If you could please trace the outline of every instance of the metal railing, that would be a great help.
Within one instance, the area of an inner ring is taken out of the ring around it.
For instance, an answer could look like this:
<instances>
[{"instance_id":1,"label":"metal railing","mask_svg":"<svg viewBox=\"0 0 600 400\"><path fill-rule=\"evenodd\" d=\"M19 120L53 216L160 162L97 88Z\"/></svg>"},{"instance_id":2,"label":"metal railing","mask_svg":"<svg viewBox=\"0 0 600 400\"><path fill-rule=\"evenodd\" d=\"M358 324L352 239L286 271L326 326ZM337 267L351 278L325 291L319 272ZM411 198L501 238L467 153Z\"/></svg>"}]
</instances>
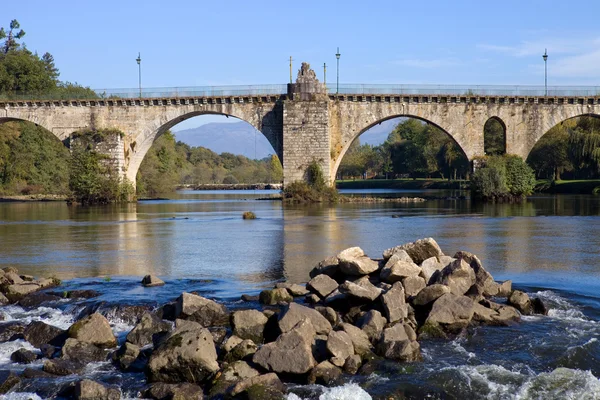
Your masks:
<instances>
[{"instance_id":1,"label":"metal railing","mask_svg":"<svg viewBox=\"0 0 600 400\"><path fill-rule=\"evenodd\" d=\"M287 93L287 84L263 85L212 86L190 87L141 88L105 89L94 89L90 91L64 91L58 90L50 92L20 92L0 93L0 100L73 100L94 98L90 93L95 93L96 99L122 98L128 99L141 98L218 97L241 96L265 96L274 95L279 96ZM440 85L406 84L340 84L339 88L331 84L326 87L329 95L403 95L408 96L439 95L468 97L473 96L504 96L543 97L546 92L545 86L521 85ZM547 91L547 97L579 97L600 96L600 86L548 86Z\"/></svg>"}]
</instances>

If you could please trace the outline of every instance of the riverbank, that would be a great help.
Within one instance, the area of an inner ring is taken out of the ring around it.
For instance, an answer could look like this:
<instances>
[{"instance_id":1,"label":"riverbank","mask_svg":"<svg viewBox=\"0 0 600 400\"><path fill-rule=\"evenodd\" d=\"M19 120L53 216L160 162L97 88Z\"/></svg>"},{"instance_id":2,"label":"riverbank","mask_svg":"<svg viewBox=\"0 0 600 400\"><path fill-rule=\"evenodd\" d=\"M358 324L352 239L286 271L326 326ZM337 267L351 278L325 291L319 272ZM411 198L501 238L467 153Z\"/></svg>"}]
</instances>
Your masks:
<instances>
[{"instance_id":1,"label":"riverbank","mask_svg":"<svg viewBox=\"0 0 600 400\"><path fill-rule=\"evenodd\" d=\"M280 183L255 183L253 184L212 184L190 185L179 185L176 190L282 190L283 185Z\"/></svg>"},{"instance_id":2,"label":"riverbank","mask_svg":"<svg viewBox=\"0 0 600 400\"><path fill-rule=\"evenodd\" d=\"M593 194L595 188L600 187L600 179L593 180L560 180L556 181L546 180L537 180L535 191L540 193L563 194Z\"/></svg>"},{"instance_id":3,"label":"riverbank","mask_svg":"<svg viewBox=\"0 0 600 400\"><path fill-rule=\"evenodd\" d=\"M0 195L0 202L26 202L49 201L66 201L69 197L66 195L40 194L36 194L34 195Z\"/></svg>"},{"instance_id":4,"label":"riverbank","mask_svg":"<svg viewBox=\"0 0 600 400\"><path fill-rule=\"evenodd\" d=\"M468 189L469 182L465 180L455 181L451 181L439 179L368 179L364 180L340 180L336 181L336 189L408 189L413 190L436 189Z\"/></svg>"}]
</instances>

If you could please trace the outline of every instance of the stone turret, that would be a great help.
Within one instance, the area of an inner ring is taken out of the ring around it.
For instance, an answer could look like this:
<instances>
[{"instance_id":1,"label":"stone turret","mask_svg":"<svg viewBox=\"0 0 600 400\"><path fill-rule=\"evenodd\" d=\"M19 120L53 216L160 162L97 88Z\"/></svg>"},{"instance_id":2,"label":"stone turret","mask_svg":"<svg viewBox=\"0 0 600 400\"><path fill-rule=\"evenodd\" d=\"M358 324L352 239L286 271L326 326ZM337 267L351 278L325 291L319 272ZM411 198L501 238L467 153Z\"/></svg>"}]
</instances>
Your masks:
<instances>
[{"instance_id":1,"label":"stone turret","mask_svg":"<svg viewBox=\"0 0 600 400\"><path fill-rule=\"evenodd\" d=\"M309 63L303 62L298 72L297 79L295 84L288 84L288 94L293 100L310 101L326 99L327 92L325 86L317 79L315 71L311 68Z\"/></svg>"}]
</instances>

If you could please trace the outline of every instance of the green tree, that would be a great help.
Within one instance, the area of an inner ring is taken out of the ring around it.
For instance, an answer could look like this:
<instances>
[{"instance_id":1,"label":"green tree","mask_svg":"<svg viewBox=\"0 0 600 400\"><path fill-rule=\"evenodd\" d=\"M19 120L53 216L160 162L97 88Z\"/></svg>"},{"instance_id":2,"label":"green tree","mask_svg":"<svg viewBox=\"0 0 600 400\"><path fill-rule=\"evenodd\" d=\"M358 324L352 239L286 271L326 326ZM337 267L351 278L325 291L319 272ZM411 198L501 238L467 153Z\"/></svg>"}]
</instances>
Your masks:
<instances>
[{"instance_id":1,"label":"green tree","mask_svg":"<svg viewBox=\"0 0 600 400\"><path fill-rule=\"evenodd\" d=\"M25 31L21 30L17 31L20 27L19 22L15 19L10 22L8 33L6 32L5 28L1 27L0 30L0 40L5 39L5 41L2 47L4 55L13 50L17 50L21 46L17 43L17 39L21 39L25 35Z\"/></svg>"},{"instance_id":2,"label":"green tree","mask_svg":"<svg viewBox=\"0 0 600 400\"><path fill-rule=\"evenodd\" d=\"M481 165L474 173L471 180L471 188L474 198L493 201L506 199L511 200L518 200L532 193L535 186L535 176L533 170L519 157L515 155L506 155L502 156L490 156L479 159Z\"/></svg>"},{"instance_id":3,"label":"green tree","mask_svg":"<svg viewBox=\"0 0 600 400\"><path fill-rule=\"evenodd\" d=\"M484 125L484 151L486 155L501 155L506 153L506 136L504 127L498 119L494 118L490 118Z\"/></svg>"}]
</instances>

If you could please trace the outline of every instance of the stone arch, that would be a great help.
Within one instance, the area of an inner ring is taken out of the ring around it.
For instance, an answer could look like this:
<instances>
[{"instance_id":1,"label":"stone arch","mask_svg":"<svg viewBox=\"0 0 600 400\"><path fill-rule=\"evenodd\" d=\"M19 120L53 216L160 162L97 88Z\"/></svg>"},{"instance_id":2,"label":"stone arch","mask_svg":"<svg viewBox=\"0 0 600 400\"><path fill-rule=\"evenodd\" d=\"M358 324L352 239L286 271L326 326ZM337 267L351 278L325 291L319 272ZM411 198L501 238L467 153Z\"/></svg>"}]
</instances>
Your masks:
<instances>
[{"instance_id":1,"label":"stone arch","mask_svg":"<svg viewBox=\"0 0 600 400\"><path fill-rule=\"evenodd\" d=\"M67 147L69 147L68 142L68 137L63 137L55 132L51 129L49 129L45 126L39 123L35 119L29 119L18 117L0 117L0 124L7 122L26 122L31 123L37 126L43 128L47 132L53 136Z\"/></svg>"},{"instance_id":2,"label":"stone arch","mask_svg":"<svg viewBox=\"0 0 600 400\"><path fill-rule=\"evenodd\" d=\"M135 184L137 172L144 158L154 142L157 139L168 130L179 123L191 118L204 115L223 115L227 117L233 117L250 124L262 134L266 137L269 142L274 149L280 160L283 164L281 137L270 124L265 124L265 120L271 118L272 109L267 109L265 114L261 108L256 108L245 110L241 110L231 107L227 107L215 110L206 109L196 110L188 110L170 109L158 118L152 121L144 127L125 144L126 162L126 177Z\"/></svg>"},{"instance_id":3,"label":"stone arch","mask_svg":"<svg viewBox=\"0 0 600 400\"><path fill-rule=\"evenodd\" d=\"M485 122L483 126L483 132L482 132L484 139L484 153L488 155L488 144L485 138L485 131L489 124L497 123L502 129L502 149L500 154L506 154L507 146L507 129L506 124L503 119L496 115L489 117Z\"/></svg>"},{"instance_id":4,"label":"stone arch","mask_svg":"<svg viewBox=\"0 0 600 400\"><path fill-rule=\"evenodd\" d=\"M341 162L354 140L355 140L374 126L391 119L403 117L416 119L425 122L434 126L442 131L455 143L465 156L466 158L470 160L469 156L462 145L457 141L455 137L439 124L421 116L407 113L408 114L392 114L378 120L369 124L365 127L355 132L346 138L345 142L333 164L330 176L332 183L334 183Z\"/></svg>"}]
</instances>

